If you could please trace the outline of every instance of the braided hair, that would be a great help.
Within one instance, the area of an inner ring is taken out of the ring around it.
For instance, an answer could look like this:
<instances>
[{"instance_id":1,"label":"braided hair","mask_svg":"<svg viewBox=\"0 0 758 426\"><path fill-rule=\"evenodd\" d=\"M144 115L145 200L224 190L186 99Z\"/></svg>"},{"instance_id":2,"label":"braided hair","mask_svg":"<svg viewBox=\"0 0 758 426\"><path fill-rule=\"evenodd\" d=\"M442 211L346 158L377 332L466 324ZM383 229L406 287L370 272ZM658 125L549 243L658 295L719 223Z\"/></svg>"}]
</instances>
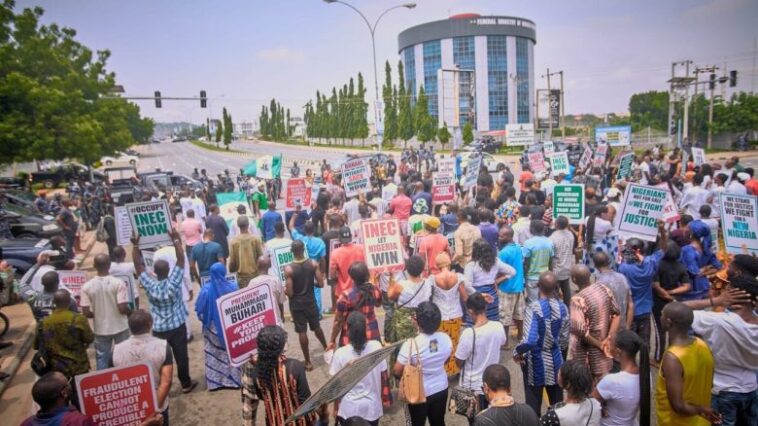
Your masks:
<instances>
[{"instance_id":1,"label":"braided hair","mask_svg":"<svg viewBox=\"0 0 758 426\"><path fill-rule=\"evenodd\" d=\"M257 372L257 378L269 391L273 391L275 385L278 367L279 367L280 359L287 341L287 335L284 329L278 326L272 325L263 327L257 337L257 349L258 353Z\"/></svg>"},{"instance_id":2,"label":"braided hair","mask_svg":"<svg viewBox=\"0 0 758 426\"><path fill-rule=\"evenodd\" d=\"M356 287L361 294L361 298L356 307L361 307L367 305L376 305L376 300L374 296L374 285L369 280L369 271L365 262L356 262L351 265L348 271L348 274Z\"/></svg>"}]
</instances>

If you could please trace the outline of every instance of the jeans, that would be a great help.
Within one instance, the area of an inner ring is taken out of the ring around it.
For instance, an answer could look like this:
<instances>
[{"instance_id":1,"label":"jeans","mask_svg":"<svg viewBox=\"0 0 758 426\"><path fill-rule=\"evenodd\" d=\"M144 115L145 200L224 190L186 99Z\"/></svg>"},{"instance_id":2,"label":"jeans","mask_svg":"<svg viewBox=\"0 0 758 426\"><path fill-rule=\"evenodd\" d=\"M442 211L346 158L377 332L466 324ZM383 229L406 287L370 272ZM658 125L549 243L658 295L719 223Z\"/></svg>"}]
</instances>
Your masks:
<instances>
[{"instance_id":1,"label":"jeans","mask_svg":"<svg viewBox=\"0 0 758 426\"><path fill-rule=\"evenodd\" d=\"M756 419L758 419L758 390L749 393L721 392L717 395L712 395L711 405L713 410L721 414L722 418L721 426L731 426L755 424Z\"/></svg>"},{"instance_id":2,"label":"jeans","mask_svg":"<svg viewBox=\"0 0 758 426\"><path fill-rule=\"evenodd\" d=\"M126 340L130 337L130 333L129 328L119 333L111 335L95 335L94 343L96 354L96 366L97 370L108 369L112 362L112 354L114 345L122 342Z\"/></svg>"},{"instance_id":3,"label":"jeans","mask_svg":"<svg viewBox=\"0 0 758 426\"><path fill-rule=\"evenodd\" d=\"M153 336L166 340L171 348L177 367L177 375L181 384L182 388L188 388L192 383L189 371L188 346L187 329L186 324L182 324L181 326L175 329L163 332L153 331Z\"/></svg>"},{"instance_id":4,"label":"jeans","mask_svg":"<svg viewBox=\"0 0 758 426\"><path fill-rule=\"evenodd\" d=\"M412 426L425 426L427 417L430 425L441 426L445 426L445 415L447 402L448 388L442 391L427 397L425 403L413 405L407 403L407 414L410 418L410 422Z\"/></svg>"},{"instance_id":5,"label":"jeans","mask_svg":"<svg viewBox=\"0 0 758 426\"><path fill-rule=\"evenodd\" d=\"M74 241L75 243L76 233L70 233L66 232L63 235L65 240L65 244L66 256L70 260L75 258Z\"/></svg>"},{"instance_id":6,"label":"jeans","mask_svg":"<svg viewBox=\"0 0 758 426\"><path fill-rule=\"evenodd\" d=\"M636 316L635 315L633 319L631 331L634 331L642 340L646 345L649 345L650 341L651 328L650 313L640 315Z\"/></svg>"}]
</instances>

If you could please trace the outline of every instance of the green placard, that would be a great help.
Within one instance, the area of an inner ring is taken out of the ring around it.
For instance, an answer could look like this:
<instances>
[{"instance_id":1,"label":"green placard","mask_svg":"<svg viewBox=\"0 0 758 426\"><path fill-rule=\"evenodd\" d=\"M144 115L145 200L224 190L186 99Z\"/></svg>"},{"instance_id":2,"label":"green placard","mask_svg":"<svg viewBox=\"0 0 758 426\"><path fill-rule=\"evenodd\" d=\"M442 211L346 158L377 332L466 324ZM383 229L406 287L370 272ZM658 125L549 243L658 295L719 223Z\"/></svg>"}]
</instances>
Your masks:
<instances>
[{"instance_id":1,"label":"green placard","mask_svg":"<svg viewBox=\"0 0 758 426\"><path fill-rule=\"evenodd\" d=\"M585 202L584 184L556 184L553 188L553 219L562 216L568 217L570 224L581 224L584 218Z\"/></svg>"}]
</instances>

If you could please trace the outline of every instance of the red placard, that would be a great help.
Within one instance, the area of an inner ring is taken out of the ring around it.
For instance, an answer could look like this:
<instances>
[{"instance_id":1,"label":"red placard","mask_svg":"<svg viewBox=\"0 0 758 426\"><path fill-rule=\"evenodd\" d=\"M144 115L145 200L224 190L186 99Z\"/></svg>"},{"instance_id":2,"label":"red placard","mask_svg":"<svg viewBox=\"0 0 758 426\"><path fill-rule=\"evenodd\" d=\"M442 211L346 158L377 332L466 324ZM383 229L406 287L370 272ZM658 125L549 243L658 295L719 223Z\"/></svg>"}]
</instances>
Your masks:
<instances>
[{"instance_id":1,"label":"red placard","mask_svg":"<svg viewBox=\"0 0 758 426\"><path fill-rule=\"evenodd\" d=\"M257 353L257 345L256 338L260 330L267 325L275 325L279 323L277 312L277 305L274 299L273 290L266 282L244 288L221 297L216 301L224 331L226 351L232 365L236 367L242 365L249 360L251 355Z\"/></svg>"},{"instance_id":2,"label":"red placard","mask_svg":"<svg viewBox=\"0 0 758 426\"><path fill-rule=\"evenodd\" d=\"M295 209L298 203L305 209L309 207L311 203L311 195L312 191L310 186L306 182L304 178L292 178L287 181L286 190L286 209Z\"/></svg>"},{"instance_id":3,"label":"red placard","mask_svg":"<svg viewBox=\"0 0 758 426\"><path fill-rule=\"evenodd\" d=\"M441 204L454 201L455 196L455 181L453 173L435 173L433 177L432 196L433 204Z\"/></svg>"},{"instance_id":4,"label":"red placard","mask_svg":"<svg viewBox=\"0 0 758 426\"><path fill-rule=\"evenodd\" d=\"M157 405L153 373L147 362L133 365L102 370L79 375L75 377L78 394L82 412L91 417L96 425L121 425L125 426L138 425L146 418L157 411Z\"/></svg>"},{"instance_id":5,"label":"red placard","mask_svg":"<svg viewBox=\"0 0 758 426\"><path fill-rule=\"evenodd\" d=\"M544 157L542 152L534 152L528 154L529 165L532 172L537 173L545 171L544 161Z\"/></svg>"},{"instance_id":6,"label":"red placard","mask_svg":"<svg viewBox=\"0 0 758 426\"><path fill-rule=\"evenodd\" d=\"M404 250L402 242L400 225L398 219L374 219L361 221L361 232L363 239L363 244L366 261L368 268L373 271L381 271L385 272L400 270L404 269Z\"/></svg>"}]
</instances>

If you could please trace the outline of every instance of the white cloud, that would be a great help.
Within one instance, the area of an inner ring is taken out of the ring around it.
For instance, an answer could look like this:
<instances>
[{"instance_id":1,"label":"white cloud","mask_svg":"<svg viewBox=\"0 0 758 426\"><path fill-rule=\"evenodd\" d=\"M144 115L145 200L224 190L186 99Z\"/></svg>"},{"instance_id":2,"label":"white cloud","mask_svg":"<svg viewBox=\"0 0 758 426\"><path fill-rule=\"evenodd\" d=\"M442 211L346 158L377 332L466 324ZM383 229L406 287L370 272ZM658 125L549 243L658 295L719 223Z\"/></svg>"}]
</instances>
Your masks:
<instances>
[{"instance_id":1,"label":"white cloud","mask_svg":"<svg viewBox=\"0 0 758 426\"><path fill-rule=\"evenodd\" d=\"M257 52L257 58L263 61L271 63L280 63L299 64L305 62L305 52L298 50L293 50L287 47L277 47L275 48L264 49Z\"/></svg>"}]
</instances>

